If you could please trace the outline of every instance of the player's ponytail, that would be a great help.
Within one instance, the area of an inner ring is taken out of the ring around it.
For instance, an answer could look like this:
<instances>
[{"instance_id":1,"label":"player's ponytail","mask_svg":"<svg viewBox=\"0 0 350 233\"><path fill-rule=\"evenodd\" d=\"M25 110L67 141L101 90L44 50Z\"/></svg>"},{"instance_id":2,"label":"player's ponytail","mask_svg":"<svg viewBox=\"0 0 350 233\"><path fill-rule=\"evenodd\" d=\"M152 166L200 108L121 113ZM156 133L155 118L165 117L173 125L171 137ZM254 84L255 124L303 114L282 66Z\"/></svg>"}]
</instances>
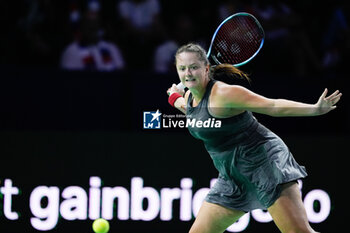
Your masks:
<instances>
[{"instance_id":1,"label":"player's ponytail","mask_svg":"<svg viewBox=\"0 0 350 233\"><path fill-rule=\"evenodd\" d=\"M247 74L239 69L230 64L219 64L221 65L213 66L211 69L211 78L217 80L222 81L229 84L237 84L237 79L241 80L248 81L249 84L251 81Z\"/></svg>"}]
</instances>

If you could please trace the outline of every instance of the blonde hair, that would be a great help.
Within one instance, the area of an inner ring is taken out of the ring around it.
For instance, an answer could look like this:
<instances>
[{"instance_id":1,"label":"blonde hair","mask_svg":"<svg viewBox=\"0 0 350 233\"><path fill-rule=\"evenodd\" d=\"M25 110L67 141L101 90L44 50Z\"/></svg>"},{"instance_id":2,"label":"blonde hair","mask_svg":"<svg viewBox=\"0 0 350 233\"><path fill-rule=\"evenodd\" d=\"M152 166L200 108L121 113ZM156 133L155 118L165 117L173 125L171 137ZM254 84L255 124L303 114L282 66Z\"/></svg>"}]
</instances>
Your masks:
<instances>
[{"instance_id":1,"label":"blonde hair","mask_svg":"<svg viewBox=\"0 0 350 233\"><path fill-rule=\"evenodd\" d=\"M221 75L222 76L227 76L231 78L235 77L233 78L246 79L250 83L250 79L246 73L237 68L230 64L222 64L214 66L211 65L207 57L206 51L198 44L192 43L188 43L188 44L181 46L177 51L175 55L175 65L177 62L177 56L182 53L185 52L192 52L197 54L199 59L199 60L203 62L205 66L210 64L210 73L209 78L214 79L220 80Z\"/></svg>"}]
</instances>

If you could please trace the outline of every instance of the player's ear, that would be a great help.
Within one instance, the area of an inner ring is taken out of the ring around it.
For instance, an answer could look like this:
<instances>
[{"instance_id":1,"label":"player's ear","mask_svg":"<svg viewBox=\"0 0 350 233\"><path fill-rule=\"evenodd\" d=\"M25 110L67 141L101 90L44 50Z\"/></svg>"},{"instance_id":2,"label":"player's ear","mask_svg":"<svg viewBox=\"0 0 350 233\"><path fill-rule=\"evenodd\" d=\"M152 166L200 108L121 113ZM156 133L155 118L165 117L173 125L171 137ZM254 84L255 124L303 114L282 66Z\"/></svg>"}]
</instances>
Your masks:
<instances>
[{"instance_id":1,"label":"player's ear","mask_svg":"<svg viewBox=\"0 0 350 233\"><path fill-rule=\"evenodd\" d=\"M209 63L207 66L206 64L206 72L209 72L210 68L210 67Z\"/></svg>"}]
</instances>

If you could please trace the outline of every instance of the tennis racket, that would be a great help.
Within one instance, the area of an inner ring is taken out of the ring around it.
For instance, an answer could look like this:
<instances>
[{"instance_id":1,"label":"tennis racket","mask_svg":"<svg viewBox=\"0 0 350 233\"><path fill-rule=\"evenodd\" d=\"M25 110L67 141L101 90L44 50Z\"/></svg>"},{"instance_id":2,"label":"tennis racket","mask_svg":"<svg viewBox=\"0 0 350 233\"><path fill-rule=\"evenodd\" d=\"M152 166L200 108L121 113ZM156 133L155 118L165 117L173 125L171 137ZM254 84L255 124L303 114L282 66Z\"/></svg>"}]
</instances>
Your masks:
<instances>
[{"instance_id":1,"label":"tennis racket","mask_svg":"<svg viewBox=\"0 0 350 233\"><path fill-rule=\"evenodd\" d=\"M225 63L238 67L248 63L250 61L256 56L263 46L265 35L264 31L260 23L252 14L241 12L232 15L225 19L218 27L213 35L207 55L209 62L213 65L217 65ZM177 86L177 88L182 90L186 87L180 82Z\"/></svg>"}]
</instances>

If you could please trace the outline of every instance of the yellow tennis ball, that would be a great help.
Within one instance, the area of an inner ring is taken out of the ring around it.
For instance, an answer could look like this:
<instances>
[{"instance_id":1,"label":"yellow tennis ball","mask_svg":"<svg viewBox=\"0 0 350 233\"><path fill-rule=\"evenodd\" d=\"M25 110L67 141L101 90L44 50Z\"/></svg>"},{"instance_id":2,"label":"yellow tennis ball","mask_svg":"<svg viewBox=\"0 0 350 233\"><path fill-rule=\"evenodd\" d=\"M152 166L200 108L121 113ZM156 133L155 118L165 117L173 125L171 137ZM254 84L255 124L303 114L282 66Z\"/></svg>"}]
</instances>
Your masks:
<instances>
[{"instance_id":1,"label":"yellow tennis ball","mask_svg":"<svg viewBox=\"0 0 350 233\"><path fill-rule=\"evenodd\" d=\"M109 222L107 220L100 218L98 219L96 219L93 223L92 227L94 232L97 233L107 233L109 231L110 225L109 227Z\"/></svg>"}]
</instances>

